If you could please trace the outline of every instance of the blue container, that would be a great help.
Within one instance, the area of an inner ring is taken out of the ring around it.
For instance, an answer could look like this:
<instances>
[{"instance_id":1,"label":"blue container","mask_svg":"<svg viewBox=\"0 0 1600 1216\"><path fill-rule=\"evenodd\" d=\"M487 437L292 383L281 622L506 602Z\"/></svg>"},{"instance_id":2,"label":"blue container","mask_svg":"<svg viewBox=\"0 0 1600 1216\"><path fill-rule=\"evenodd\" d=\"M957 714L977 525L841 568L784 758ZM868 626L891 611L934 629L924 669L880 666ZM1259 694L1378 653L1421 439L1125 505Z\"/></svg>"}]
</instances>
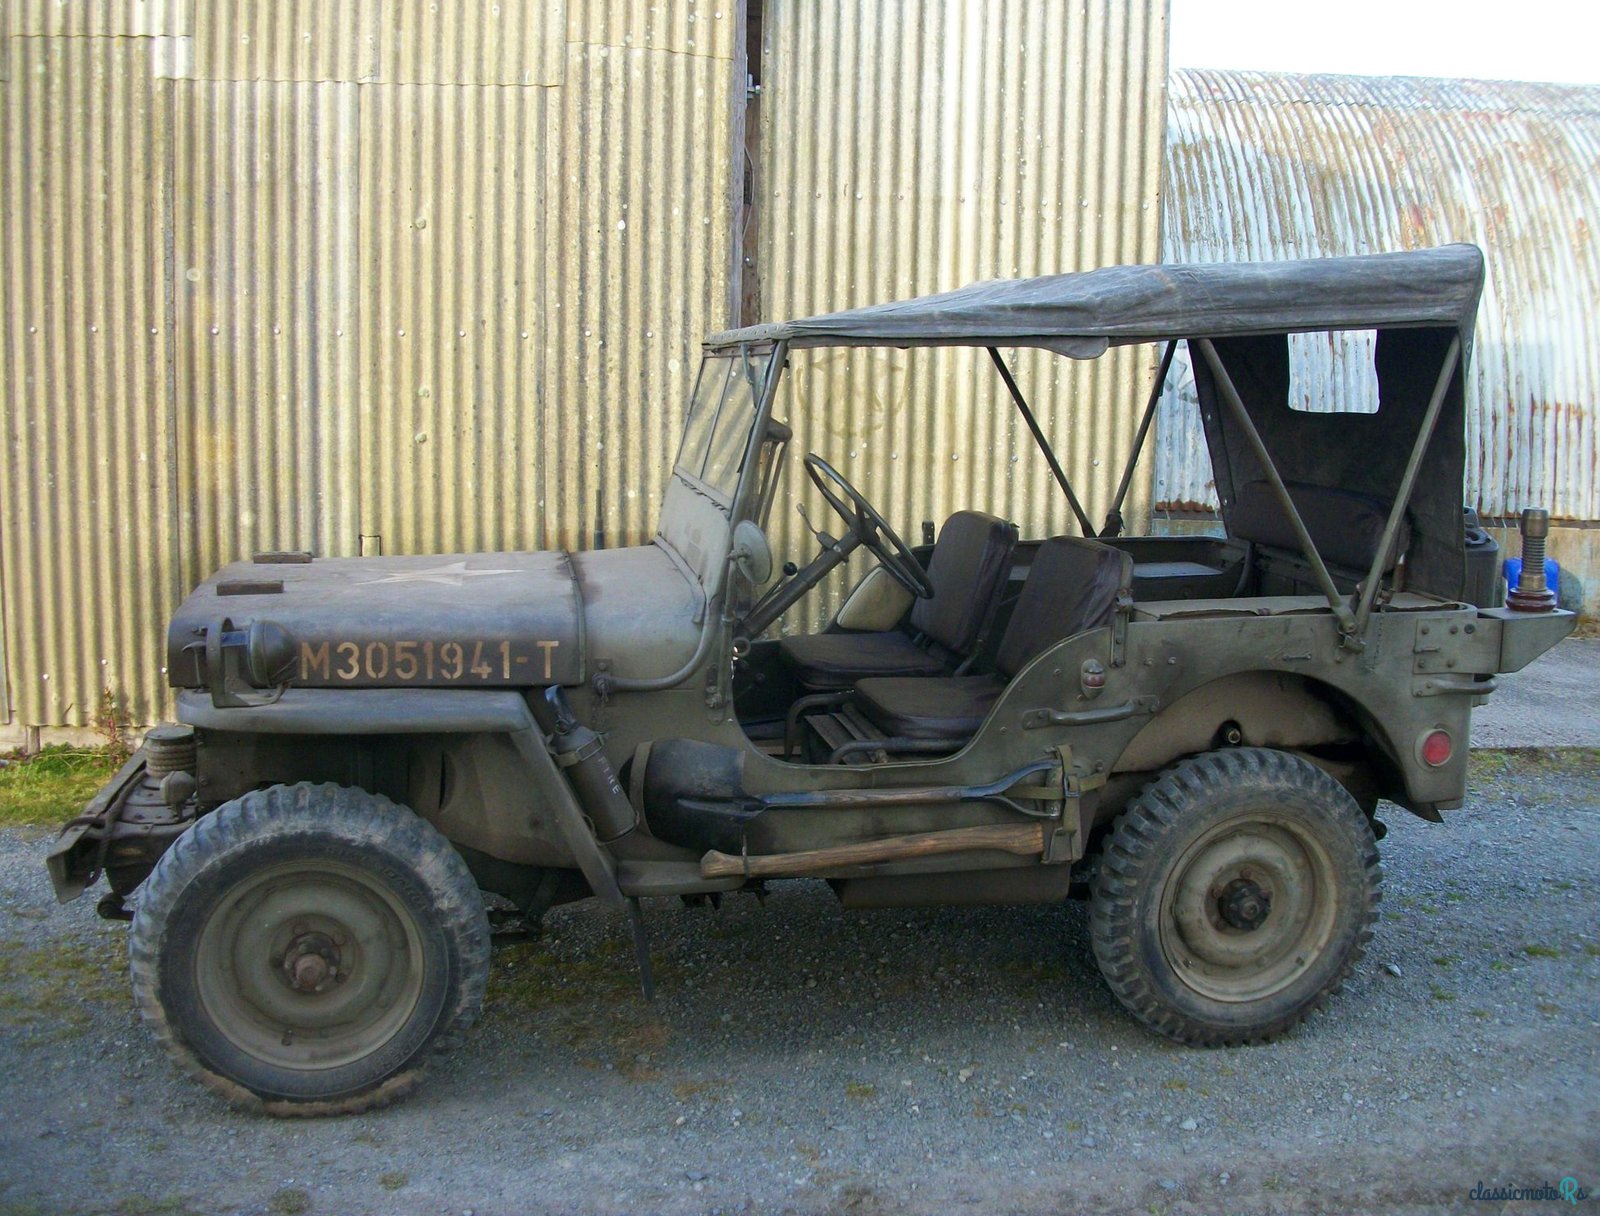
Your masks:
<instances>
[{"instance_id":1,"label":"blue container","mask_svg":"<svg viewBox=\"0 0 1600 1216\"><path fill-rule=\"evenodd\" d=\"M1508 557L1505 561L1504 566L1507 589L1508 593L1516 588L1523 564L1521 557ZM1546 586L1559 598L1560 592L1560 568L1556 559L1547 557L1545 561Z\"/></svg>"}]
</instances>

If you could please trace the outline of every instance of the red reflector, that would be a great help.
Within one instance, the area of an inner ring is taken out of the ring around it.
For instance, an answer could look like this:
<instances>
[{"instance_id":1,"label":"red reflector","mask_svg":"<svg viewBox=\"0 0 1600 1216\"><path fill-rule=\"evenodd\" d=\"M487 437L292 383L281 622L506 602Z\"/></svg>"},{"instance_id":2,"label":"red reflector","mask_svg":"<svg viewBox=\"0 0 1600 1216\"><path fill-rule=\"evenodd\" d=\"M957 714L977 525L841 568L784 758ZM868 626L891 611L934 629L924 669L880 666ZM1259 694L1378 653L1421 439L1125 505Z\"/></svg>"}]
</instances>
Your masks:
<instances>
[{"instance_id":1,"label":"red reflector","mask_svg":"<svg viewBox=\"0 0 1600 1216\"><path fill-rule=\"evenodd\" d=\"M1421 747L1421 757L1426 764L1432 767L1440 767L1450 760L1453 750L1453 741L1449 733L1441 729L1433 731L1424 738Z\"/></svg>"}]
</instances>

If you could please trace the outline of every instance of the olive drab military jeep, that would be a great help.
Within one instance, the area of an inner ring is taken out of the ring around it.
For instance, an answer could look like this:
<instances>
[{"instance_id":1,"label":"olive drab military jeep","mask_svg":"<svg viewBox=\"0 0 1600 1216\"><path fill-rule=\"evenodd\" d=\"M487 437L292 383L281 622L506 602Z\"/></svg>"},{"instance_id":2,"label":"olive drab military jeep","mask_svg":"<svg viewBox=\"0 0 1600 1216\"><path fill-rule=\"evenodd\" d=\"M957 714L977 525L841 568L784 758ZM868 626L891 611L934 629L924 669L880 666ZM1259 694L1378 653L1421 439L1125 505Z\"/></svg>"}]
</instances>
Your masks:
<instances>
[{"instance_id":1,"label":"olive drab military jeep","mask_svg":"<svg viewBox=\"0 0 1600 1216\"><path fill-rule=\"evenodd\" d=\"M1466 602L1463 389L1484 263L1473 246L1286 263L1124 267L1010 282L720 334L708 339L653 542L616 550L347 558L268 552L224 568L187 597L171 622L166 661L178 711L63 831L48 864L62 901L105 877L104 914L130 918L133 986L145 1020L183 1068L237 1102L279 1114L361 1110L393 1097L475 1020L484 992L491 940L485 893L535 919L552 904L591 896L625 911L648 995L647 897L709 897L787 878L824 878L847 908L1089 900L1092 947L1108 986L1137 1019L1179 1042L1206 1046L1269 1039L1304 1020L1350 973L1374 930L1383 799L1432 821L1464 800L1471 706L1573 628L1540 581L1541 513L1529 511L1527 579L1509 606ZM802 466L837 518L813 527L818 553L776 573L765 530L792 432L773 412L781 376L815 347L983 348L1069 504L1079 535L1029 537L974 502L914 548L848 478L815 453ZM1124 344L1150 344L1159 371L1114 502L1098 530L1069 483L1003 352L1032 347L1083 360ZM1123 536L1124 498L1179 345L1189 360L1221 508L1222 536ZM1364 332L1379 399L1375 413L1290 408L1290 335ZM878 560L822 633L772 637L774 622L860 548Z\"/></svg>"}]
</instances>

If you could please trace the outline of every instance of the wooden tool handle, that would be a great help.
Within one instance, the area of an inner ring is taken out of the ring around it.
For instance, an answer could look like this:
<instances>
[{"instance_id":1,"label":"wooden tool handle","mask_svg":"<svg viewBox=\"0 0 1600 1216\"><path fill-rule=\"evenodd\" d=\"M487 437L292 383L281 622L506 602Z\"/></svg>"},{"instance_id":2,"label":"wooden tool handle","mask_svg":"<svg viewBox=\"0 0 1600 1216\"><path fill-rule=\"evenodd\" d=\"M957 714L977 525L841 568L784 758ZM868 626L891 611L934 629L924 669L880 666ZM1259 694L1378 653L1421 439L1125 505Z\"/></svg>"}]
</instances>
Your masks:
<instances>
[{"instance_id":1,"label":"wooden tool handle","mask_svg":"<svg viewBox=\"0 0 1600 1216\"><path fill-rule=\"evenodd\" d=\"M708 878L743 875L749 877L805 875L852 866L973 850L997 850L1019 855L1042 853L1045 840L1043 824L987 825L900 836L812 851L742 857L713 850L706 853L701 860L701 876Z\"/></svg>"}]
</instances>

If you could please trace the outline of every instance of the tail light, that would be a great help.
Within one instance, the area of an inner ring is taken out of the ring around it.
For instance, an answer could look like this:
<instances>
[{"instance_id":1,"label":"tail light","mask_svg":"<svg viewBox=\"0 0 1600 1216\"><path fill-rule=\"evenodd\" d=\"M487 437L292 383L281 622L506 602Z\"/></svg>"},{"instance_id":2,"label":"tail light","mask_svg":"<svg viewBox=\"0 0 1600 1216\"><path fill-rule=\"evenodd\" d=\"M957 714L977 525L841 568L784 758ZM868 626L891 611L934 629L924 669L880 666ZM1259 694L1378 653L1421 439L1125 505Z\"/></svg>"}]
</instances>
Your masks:
<instances>
[{"instance_id":1,"label":"tail light","mask_svg":"<svg viewBox=\"0 0 1600 1216\"><path fill-rule=\"evenodd\" d=\"M1432 768L1442 767L1451 759L1454 750L1453 739L1449 732L1443 729L1435 729L1422 736L1418 746L1418 754L1423 763Z\"/></svg>"}]
</instances>

